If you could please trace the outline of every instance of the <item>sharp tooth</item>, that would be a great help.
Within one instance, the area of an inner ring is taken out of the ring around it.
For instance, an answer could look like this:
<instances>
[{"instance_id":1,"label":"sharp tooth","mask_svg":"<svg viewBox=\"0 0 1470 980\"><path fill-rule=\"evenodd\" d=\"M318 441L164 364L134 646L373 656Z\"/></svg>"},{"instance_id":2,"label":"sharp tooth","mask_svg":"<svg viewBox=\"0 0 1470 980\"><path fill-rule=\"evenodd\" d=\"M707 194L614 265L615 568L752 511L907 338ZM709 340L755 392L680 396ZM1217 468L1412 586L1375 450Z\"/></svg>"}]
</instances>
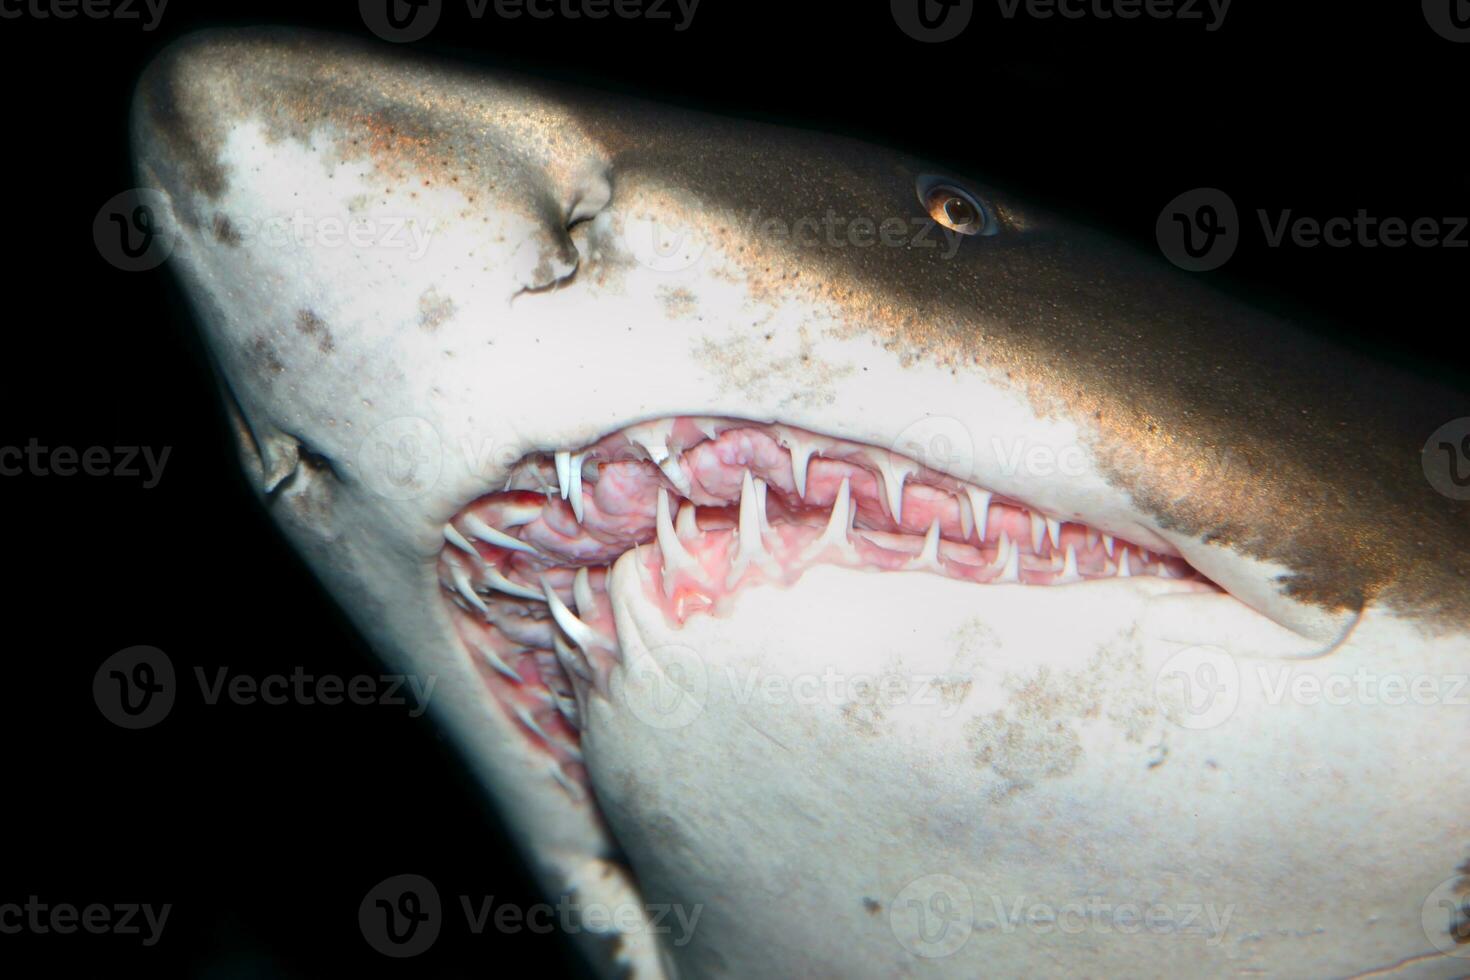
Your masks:
<instances>
[{"instance_id":1,"label":"sharp tooth","mask_svg":"<svg viewBox=\"0 0 1470 980\"><path fill-rule=\"evenodd\" d=\"M847 536L852 523L852 515L850 503L850 479L845 477L841 483L830 514L828 522L821 536L810 545L803 555L803 560L808 560L816 557L829 548L836 548L846 560L856 562L860 556Z\"/></svg>"},{"instance_id":2,"label":"sharp tooth","mask_svg":"<svg viewBox=\"0 0 1470 980\"><path fill-rule=\"evenodd\" d=\"M658 492L656 508L656 539L662 554L665 597L672 596L675 573L685 572L703 583L703 569L696 560L684 547L674 529L669 512L669 499L667 490L661 487Z\"/></svg>"},{"instance_id":3,"label":"sharp tooth","mask_svg":"<svg viewBox=\"0 0 1470 980\"><path fill-rule=\"evenodd\" d=\"M973 513L977 541L983 541L986 535L988 520L988 514L992 497L990 492L971 487L965 487L965 493Z\"/></svg>"},{"instance_id":4,"label":"sharp tooth","mask_svg":"<svg viewBox=\"0 0 1470 980\"><path fill-rule=\"evenodd\" d=\"M1065 584L1080 581L1081 577L1078 571L1077 564L1075 545L1069 545L1066 551L1062 570L1060 576L1053 580L1053 584Z\"/></svg>"},{"instance_id":5,"label":"sharp tooth","mask_svg":"<svg viewBox=\"0 0 1470 980\"><path fill-rule=\"evenodd\" d=\"M451 566L450 573L453 584L460 595L483 615L488 614L489 610L486 605L475 592L467 574L463 569L457 566Z\"/></svg>"},{"instance_id":6,"label":"sharp tooth","mask_svg":"<svg viewBox=\"0 0 1470 980\"><path fill-rule=\"evenodd\" d=\"M804 500L806 492L808 467L810 458L816 448L788 434L783 437L783 442L789 450L794 482L799 496Z\"/></svg>"},{"instance_id":7,"label":"sharp tooth","mask_svg":"<svg viewBox=\"0 0 1470 980\"><path fill-rule=\"evenodd\" d=\"M575 698L552 692L556 702L556 707L569 724L576 728L580 728L580 715ZM581 752L570 745L563 743L558 746L577 761L582 761Z\"/></svg>"},{"instance_id":8,"label":"sharp tooth","mask_svg":"<svg viewBox=\"0 0 1470 980\"><path fill-rule=\"evenodd\" d=\"M639 581L642 586L647 587L651 585L651 579L648 568L641 551L641 545L635 545L633 549L634 553L634 566L638 576Z\"/></svg>"},{"instance_id":9,"label":"sharp tooth","mask_svg":"<svg viewBox=\"0 0 1470 980\"><path fill-rule=\"evenodd\" d=\"M894 456L887 453L880 453L877 457L877 463L888 507L895 524L900 526L902 519L903 497L904 484L908 476L914 472L915 466L900 459L896 464Z\"/></svg>"},{"instance_id":10,"label":"sharp tooth","mask_svg":"<svg viewBox=\"0 0 1470 980\"><path fill-rule=\"evenodd\" d=\"M734 587L751 563L756 563L773 575L776 570L774 560L766 550L763 540L762 532L764 523L756 484L747 468L743 475L741 496L739 506L739 521L736 535L737 547L736 556L726 580L727 587Z\"/></svg>"},{"instance_id":11,"label":"sharp tooth","mask_svg":"<svg viewBox=\"0 0 1470 980\"><path fill-rule=\"evenodd\" d=\"M544 505L541 501L533 504L526 504L517 502L501 504L496 507L496 517L497 523L504 527L516 527L534 522L541 514Z\"/></svg>"},{"instance_id":12,"label":"sharp tooth","mask_svg":"<svg viewBox=\"0 0 1470 980\"><path fill-rule=\"evenodd\" d=\"M1110 557L1114 556L1115 548L1115 538L1109 534L1102 534L1102 541L1106 554Z\"/></svg>"},{"instance_id":13,"label":"sharp tooth","mask_svg":"<svg viewBox=\"0 0 1470 980\"><path fill-rule=\"evenodd\" d=\"M542 581L545 597L555 622L584 653L590 653L592 647L599 647L612 652L615 648L614 644L592 627L578 618L563 602L547 580L543 576Z\"/></svg>"},{"instance_id":14,"label":"sharp tooth","mask_svg":"<svg viewBox=\"0 0 1470 980\"><path fill-rule=\"evenodd\" d=\"M561 499L566 500L568 496L570 479L571 455L569 451L556 451L554 455L555 466Z\"/></svg>"},{"instance_id":15,"label":"sharp tooth","mask_svg":"<svg viewBox=\"0 0 1470 980\"><path fill-rule=\"evenodd\" d=\"M529 587L520 585L510 580L494 566L486 565L482 572L484 578L489 587L503 593L523 598L538 600L544 600L542 592Z\"/></svg>"},{"instance_id":16,"label":"sharp tooth","mask_svg":"<svg viewBox=\"0 0 1470 980\"><path fill-rule=\"evenodd\" d=\"M962 493L954 496L958 509L962 540L969 541L974 529L973 511L967 495Z\"/></svg>"},{"instance_id":17,"label":"sharp tooth","mask_svg":"<svg viewBox=\"0 0 1470 980\"><path fill-rule=\"evenodd\" d=\"M1046 517L1045 520L1046 531L1053 550L1059 549L1060 545L1060 540L1061 522L1051 517Z\"/></svg>"},{"instance_id":18,"label":"sharp tooth","mask_svg":"<svg viewBox=\"0 0 1470 980\"><path fill-rule=\"evenodd\" d=\"M739 506L739 520L738 533L743 551L747 543L765 553L764 536L770 529L765 512L765 501L766 485L763 480L753 479L748 468L743 474L741 496Z\"/></svg>"},{"instance_id":19,"label":"sharp tooth","mask_svg":"<svg viewBox=\"0 0 1470 980\"><path fill-rule=\"evenodd\" d=\"M498 673L513 683L519 685L523 683L522 679L499 655L494 649L484 642L474 642L474 648L490 665Z\"/></svg>"},{"instance_id":20,"label":"sharp tooth","mask_svg":"<svg viewBox=\"0 0 1470 980\"><path fill-rule=\"evenodd\" d=\"M993 581L1004 583L1020 583L1019 564L1019 549L1009 539L1007 535L1003 532L1000 539L999 546L1000 553L997 557L997 562L1001 561L1001 554L1004 554L1004 563L1000 576Z\"/></svg>"},{"instance_id":21,"label":"sharp tooth","mask_svg":"<svg viewBox=\"0 0 1470 980\"><path fill-rule=\"evenodd\" d=\"M584 520L585 507L582 490L582 472L581 461L581 455L571 458L569 470L570 484L567 495L576 520L580 524Z\"/></svg>"},{"instance_id":22,"label":"sharp tooth","mask_svg":"<svg viewBox=\"0 0 1470 980\"><path fill-rule=\"evenodd\" d=\"M581 790L576 786L564 772L559 763L553 762L549 767L548 771L556 782L571 796L577 800L582 800Z\"/></svg>"},{"instance_id":23,"label":"sharp tooth","mask_svg":"<svg viewBox=\"0 0 1470 980\"><path fill-rule=\"evenodd\" d=\"M937 517L931 524L925 536L921 552L907 563L906 568L911 569L924 569L942 572L944 570L939 558L940 525Z\"/></svg>"},{"instance_id":24,"label":"sharp tooth","mask_svg":"<svg viewBox=\"0 0 1470 980\"><path fill-rule=\"evenodd\" d=\"M1030 531L1033 554L1039 555L1041 542L1046 534L1046 523L1037 513L1028 511L1030 523Z\"/></svg>"},{"instance_id":25,"label":"sharp tooth","mask_svg":"<svg viewBox=\"0 0 1470 980\"><path fill-rule=\"evenodd\" d=\"M550 740L548 735L535 720L523 705L515 704L512 708L515 717L531 732L544 740Z\"/></svg>"},{"instance_id":26,"label":"sharp tooth","mask_svg":"<svg viewBox=\"0 0 1470 980\"><path fill-rule=\"evenodd\" d=\"M553 633L553 644L556 657L562 668L570 674L574 674L586 682L592 682L593 676L590 666L581 653L575 649L558 635Z\"/></svg>"},{"instance_id":27,"label":"sharp tooth","mask_svg":"<svg viewBox=\"0 0 1470 980\"><path fill-rule=\"evenodd\" d=\"M754 484L756 492L757 513L762 537L772 530L767 516L767 507L768 485L763 479L755 479Z\"/></svg>"},{"instance_id":28,"label":"sharp tooth","mask_svg":"<svg viewBox=\"0 0 1470 980\"><path fill-rule=\"evenodd\" d=\"M1117 577L1131 577L1132 573L1129 560L1129 550L1125 547L1121 552L1119 557Z\"/></svg>"},{"instance_id":29,"label":"sharp tooth","mask_svg":"<svg viewBox=\"0 0 1470 980\"><path fill-rule=\"evenodd\" d=\"M590 575L588 570L585 566L578 569L574 576L573 587L573 597L577 614L581 617L587 617L593 615L596 611L595 601L590 582Z\"/></svg>"},{"instance_id":30,"label":"sharp tooth","mask_svg":"<svg viewBox=\"0 0 1470 980\"><path fill-rule=\"evenodd\" d=\"M462 519L464 526L474 537L493 545L533 555L539 556L539 552L529 544L517 538L489 525L472 513L468 513Z\"/></svg>"},{"instance_id":31,"label":"sharp tooth","mask_svg":"<svg viewBox=\"0 0 1470 980\"><path fill-rule=\"evenodd\" d=\"M682 496L689 497L692 492L692 482L681 466L682 456L674 453L658 463L660 469L676 488Z\"/></svg>"},{"instance_id":32,"label":"sharp tooth","mask_svg":"<svg viewBox=\"0 0 1470 980\"><path fill-rule=\"evenodd\" d=\"M662 463L670 454L668 443L674 427L674 419L664 419L631 427L626 433L630 441L643 448L655 465Z\"/></svg>"},{"instance_id":33,"label":"sharp tooth","mask_svg":"<svg viewBox=\"0 0 1470 980\"><path fill-rule=\"evenodd\" d=\"M696 417L691 420L700 431L710 440L717 439L719 434L718 425L718 420L711 418L704 418Z\"/></svg>"},{"instance_id":34,"label":"sharp tooth","mask_svg":"<svg viewBox=\"0 0 1470 980\"><path fill-rule=\"evenodd\" d=\"M675 519L675 528L677 535L680 539L689 539L695 537L699 534L699 530L696 518L696 507L691 503L684 503L679 509Z\"/></svg>"},{"instance_id":35,"label":"sharp tooth","mask_svg":"<svg viewBox=\"0 0 1470 980\"><path fill-rule=\"evenodd\" d=\"M484 563L475 546L466 538L451 524L446 524L443 530L444 537L448 542L471 556L478 562Z\"/></svg>"}]
</instances>

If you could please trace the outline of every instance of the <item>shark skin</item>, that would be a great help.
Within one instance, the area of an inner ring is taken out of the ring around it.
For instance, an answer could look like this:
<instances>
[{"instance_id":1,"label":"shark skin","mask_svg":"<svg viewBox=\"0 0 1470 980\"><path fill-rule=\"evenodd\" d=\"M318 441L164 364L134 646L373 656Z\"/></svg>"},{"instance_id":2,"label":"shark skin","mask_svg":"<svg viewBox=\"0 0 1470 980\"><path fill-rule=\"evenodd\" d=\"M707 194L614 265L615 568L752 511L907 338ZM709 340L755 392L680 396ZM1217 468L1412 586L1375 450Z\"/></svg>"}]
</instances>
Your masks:
<instances>
[{"instance_id":1,"label":"shark skin","mask_svg":"<svg viewBox=\"0 0 1470 980\"><path fill-rule=\"evenodd\" d=\"M164 51L140 80L134 103L134 158L218 371L248 472L275 521L388 664L438 678L431 713L456 739L548 893L634 912L578 934L597 970L635 977L1089 975L1453 976L1467 969L1462 899L1470 883L1470 786L1453 764L1470 726L1470 507L1435 493L1421 474L1419 447L1465 404L1219 295L1162 263L976 181L892 151L820 134L721 119L436 61L304 31L243 30L194 34ZM575 698L578 765L558 767L498 696L460 630L489 596L454 577L512 565L561 540L536 520L607 521L619 487L588 447L642 422L629 441L666 474L655 495L638 496L639 544L599 559L595 602L585 576L516 579L516 596L556 638ZM862 531L887 522L908 538L884 569L817 559L792 583L761 583L788 536L808 533L778 516L808 497L831 509L827 557L871 548ZM477 531L472 502L507 491L544 496L543 518ZM734 568L719 613L669 614L675 583L722 577ZM1030 509L1032 535L974 536L987 493ZM978 539L998 571L983 584L955 578L955 546ZM696 427L719 436L728 458L694 469ZM759 437L728 420L766 427L780 447L757 481ZM706 493L725 523L667 500ZM735 531L716 571L708 542ZM1081 553L1114 575L1075 575ZM872 463L833 476L844 451ZM1150 562L1130 575L1114 546ZM1055 568L1033 570L1049 536Z\"/></svg>"}]
</instances>

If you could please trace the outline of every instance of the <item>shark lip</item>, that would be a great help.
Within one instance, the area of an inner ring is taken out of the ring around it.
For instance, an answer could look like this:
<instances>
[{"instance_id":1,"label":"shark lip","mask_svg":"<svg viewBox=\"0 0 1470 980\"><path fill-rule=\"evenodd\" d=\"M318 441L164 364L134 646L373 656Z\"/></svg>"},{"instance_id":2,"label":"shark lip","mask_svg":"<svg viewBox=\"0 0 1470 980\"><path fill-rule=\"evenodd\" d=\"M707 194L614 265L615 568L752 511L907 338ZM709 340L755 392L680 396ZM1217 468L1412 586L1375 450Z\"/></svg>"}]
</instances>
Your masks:
<instances>
[{"instance_id":1,"label":"shark lip","mask_svg":"<svg viewBox=\"0 0 1470 980\"><path fill-rule=\"evenodd\" d=\"M834 564L878 572L919 571L991 587L1085 587L1090 582L1136 576L1169 579L1181 590L1217 590L1178 554L1152 550L1005 498L882 448L830 437L778 423L683 416L636 423L580 449L533 453L514 465L502 489L476 498L446 525L437 574L463 643L497 702L548 755L552 775L575 797L582 795L587 778L579 747L582 701L592 691L608 694L610 673L622 656L607 590L609 570L624 555L632 559L644 589L672 622L728 612L738 591L755 584L793 585L814 564Z\"/></svg>"}]
</instances>

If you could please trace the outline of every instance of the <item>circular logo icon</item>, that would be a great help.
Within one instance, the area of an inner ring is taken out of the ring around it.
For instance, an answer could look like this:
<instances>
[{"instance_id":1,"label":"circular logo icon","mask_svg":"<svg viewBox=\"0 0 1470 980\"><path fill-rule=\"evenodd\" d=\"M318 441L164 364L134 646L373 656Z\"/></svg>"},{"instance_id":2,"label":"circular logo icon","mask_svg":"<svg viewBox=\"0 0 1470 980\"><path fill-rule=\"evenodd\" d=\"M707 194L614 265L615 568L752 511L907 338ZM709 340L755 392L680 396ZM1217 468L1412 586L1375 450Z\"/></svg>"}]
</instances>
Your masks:
<instances>
[{"instance_id":1,"label":"circular logo icon","mask_svg":"<svg viewBox=\"0 0 1470 980\"><path fill-rule=\"evenodd\" d=\"M652 651L643 648L625 649L625 658L621 668L612 673L610 687L615 703L622 704L638 719L651 727L663 730L681 729L694 721L702 711L709 687L708 671L701 657L691 648L678 644L665 644Z\"/></svg>"},{"instance_id":2,"label":"circular logo icon","mask_svg":"<svg viewBox=\"0 0 1470 980\"><path fill-rule=\"evenodd\" d=\"M891 12L896 23L905 34L919 42L934 43L952 40L965 30L973 16L974 0L891 0Z\"/></svg>"},{"instance_id":3,"label":"circular logo icon","mask_svg":"<svg viewBox=\"0 0 1470 980\"><path fill-rule=\"evenodd\" d=\"M1421 909L1421 922L1426 936L1434 947L1443 954L1470 960L1470 873L1445 880L1428 895Z\"/></svg>"},{"instance_id":4,"label":"circular logo icon","mask_svg":"<svg viewBox=\"0 0 1470 980\"><path fill-rule=\"evenodd\" d=\"M98 669L93 680L93 696L99 710L107 720L120 727L133 730L149 728L163 720L170 712L177 694L174 670L171 661L163 651L151 646L133 646L115 653L106 659Z\"/></svg>"},{"instance_id":5,"label":"circular logo icon","mask_svg":"<svg viewBox=\"0 0 1470 980\"><path fill-rule=\"evenodd\" d=\"M1470 42L1470 3L1465 0L1422 0L1422 7L1425 18L1431 28L1442 37L1450 41L1459 43Z\"/></svg>"},{"instance_id":6,"label":"circular logo icon","mask_svg":"<svg viewBox=\"0 0 1470 980\"><path fill-rule=\"evenodd\" d=\"M1156 222L1156 237L1160 248L1166 258L1181 269L1194 272L1209 271L1220 267L1233 255L1239 243L1241 231L1235 206L1230 197L1221 190L1213 188L1198 188L1178 195L1163 208Z\"/></svg>"},{"instance_id":7,"label":"circular logo icon","mask_svg":"<svg viewBox=\"0 0 1470 980\"><path fill-rule=\"evenodd\" d=\"M912 459L925 467L967 480L973 472L975 455L974 441L968 428L956 418L931 415L906 426L890 446L892 452Z\"/></svg>"},{"instance_id":8,"label":"circular logo icon","mask_svg":"<svg viewBox=\"0 0 1470 980\"><path fill-rule=\"evenodd\" d=\"M931 874L916 879L904 887L890 905L889 922L891 930L900 943L914 955L928 959L948 957L964 946L974 929L974 907L972 895L967 885L957 878L946 874Z\"/></svg>"},{"instance_id":9,"label":"circular logo icon","mask_svg":"<svg viewBox=\"0 0 1470 980\"><path fill-rule=\"evenodd\" d=\"M358 447L357 462L362 479L373 491L386 498L396 500L413 499L429 491L437 484L442 468L443 458L442 445L437 432L431 424L422 418L404 416L389 420L375 427Z\"/></svg>"},{"instance_id":10,"label":"circular logo icon","mask_svg":"<svg viewBox=\"0 0 1470 980\"><path fill-rule=\"evenodd\" d=\"M427 36L437 23L442 12L442 0L359 0L359 13L366 27L381 39L395 43L407 43L420 40Z\"/></svg>"},{"instance_id":11,"label":"circular logo icon","mask_svg":"<svg viewBox=\"0 0 1470 980\"><path fill-rule=\"evenodd\" d=\"M404 874L385 879L368 891L359 907L359 924L365 940L377 953L396 958L414 957L428 950L438 937L442 924L440 896L432 882L420 875Z\"/></svg>"},{"instance_id":12,"label":"circular logo icon","mask_svg":"<svg viewBox=\"0 0 1470 980\"><path fill-rule=\"evenodd\" d=\"M1425 443L1421 455L1421 463L1425 476L1436 491L1451 499L1464 500L1470 499L1470 417L1462 417L1446 423L1436 430Z\"/></svg>"},{"instance_id":13,"label":"circular logo icon","mask_svg":"<svg viewBox=\"0 0 1470 980\"><path fill-rule=\"evenodd\" d=\"M146 271L161 265L172 253L178 236L171 222L166 223L162 217L168 213L167 200L159 191L145 188L134 188L122 192L109 199L96 214L93 226L94 243L102 257L113 266L127 272Z\"/></svg>"},{"instance_id":14,"label":"circular logo icon","mask_svg":"<svg viewBox=\"0 0 1470 980\"><path fill-rule=\"evenodd\" d=\"M657 272L676 272L693 267L703 255L706 245L702 238L692 232L669 227L655 220L644 218L632 218L624 222L623 241L638 263Z\"/></svg>"},{"instance_id":15,"label":"circular logo icon","mask_svg":"<svg viewBox=\"0 0 1470 980\"><path fill-rule=\"evenodd\" d=\"M1240 694L1240 679L1238 667L1233 657L1223 649L1211 646L1191 646L1179 650L1166 660L1155 677L1155 697L1163 714L1175 724L1187 729L1200 730L1216 727L1228 719L1238 705Z\"/></svg>"}]
</instances>

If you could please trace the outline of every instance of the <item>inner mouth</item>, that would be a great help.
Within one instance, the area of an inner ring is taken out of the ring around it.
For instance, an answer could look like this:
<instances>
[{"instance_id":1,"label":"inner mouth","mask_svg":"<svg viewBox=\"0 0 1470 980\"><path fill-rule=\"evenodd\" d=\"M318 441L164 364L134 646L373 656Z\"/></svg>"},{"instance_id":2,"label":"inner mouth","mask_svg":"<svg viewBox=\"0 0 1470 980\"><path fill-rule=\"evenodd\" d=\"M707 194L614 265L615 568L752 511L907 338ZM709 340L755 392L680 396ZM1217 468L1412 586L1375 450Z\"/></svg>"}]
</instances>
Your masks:
<instances>
[{"instance_id":1,"label":"inner mouth","mask_svg":"<svg viewBox=\"0 0 1470 980\"><path fill-rule=\"evenodd\" d=\"M586 793L586 775L579 746L583 691L607 692L609 673L622 657L606 584L611 564L631 550L646 594L675 625L695 615L726 616L740 590L756 584L789 586L816 563L877 572L918 571L987 586L1063 587L1106 578L1153 575L1215 588L1177 554L1143 547L1080 523L1056 518L878 447L829 437L785 425L721 418L677 417L629 425L580 450L532 453L514 466L503 489L475 499L445 527L438 574L459 633L496 702L517 721L532 744L547 753L550 772L574 798Z\"/></svg>"}]
</instances>

